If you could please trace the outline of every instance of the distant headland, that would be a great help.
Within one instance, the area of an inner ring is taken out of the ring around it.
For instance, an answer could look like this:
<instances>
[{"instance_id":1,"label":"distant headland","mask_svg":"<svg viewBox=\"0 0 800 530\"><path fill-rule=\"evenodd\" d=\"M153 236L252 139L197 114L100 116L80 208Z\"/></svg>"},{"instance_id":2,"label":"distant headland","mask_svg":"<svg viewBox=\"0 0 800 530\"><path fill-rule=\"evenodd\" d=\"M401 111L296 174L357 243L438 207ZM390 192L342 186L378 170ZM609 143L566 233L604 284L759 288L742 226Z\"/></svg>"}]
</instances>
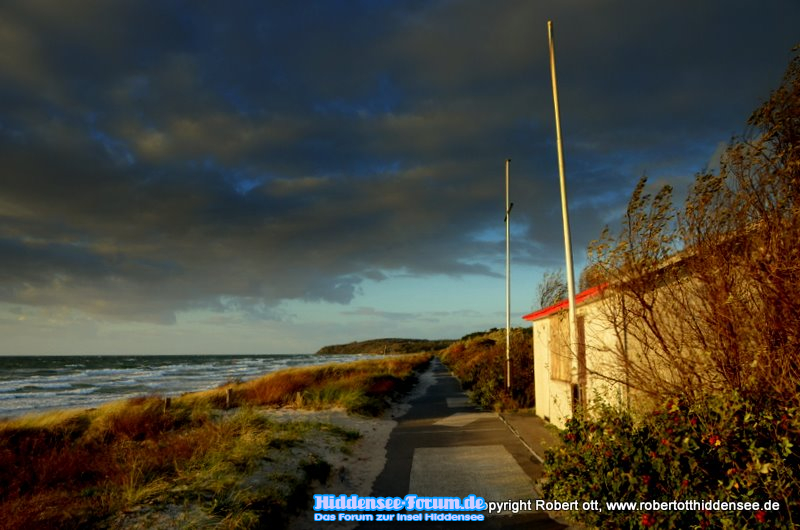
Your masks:
<instances>
[{"instance_id":1,"label":"distant headland","mask_svg":"<svg viewBox=\"0 0 800 530\"><path fill-rule=\"evenodd\" d=\"M361 341L354 341L350 343L344 344L324 346L315 354L320 355L363 354L371 354L375 355L413 353L440 350L445 348L455 342L454 340L434 340L414 339L392 338L384 338Z\"/></svg>"}]
</instances>

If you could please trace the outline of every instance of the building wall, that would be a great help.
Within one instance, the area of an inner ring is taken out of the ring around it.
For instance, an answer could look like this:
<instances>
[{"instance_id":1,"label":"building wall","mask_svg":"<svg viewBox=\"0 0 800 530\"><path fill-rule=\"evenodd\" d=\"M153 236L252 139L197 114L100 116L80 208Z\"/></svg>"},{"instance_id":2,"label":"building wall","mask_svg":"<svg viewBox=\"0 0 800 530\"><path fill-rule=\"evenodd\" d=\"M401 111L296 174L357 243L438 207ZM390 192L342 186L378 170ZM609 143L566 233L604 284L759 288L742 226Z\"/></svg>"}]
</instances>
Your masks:
<instances>
[{"instance_id":1,"label":"building wall","mask_svg":"<svg viewBox=\"0 0 800 530\"><path fill-rule=\"evenodd\" d=\"M535 384L536 414L560 428L564 428L566 420L571 417L572 405L571 387L570 382L554 379L551 370L551 348L552 332L550 319L545 319L532 322L533 328L534 368Z\"/></svg>"},{"instance_id":2,"label":"building wall","mask_svg":"<svg viewBox=\"0 0 800 530\"><path fill-rule=\"evenodd\" d=\"M564 428L566 420L573 415L573 383L580 384L585 405L590 409L599 401L614 406L626 406L628 398L625 382L625 370L616 353L619 340L602 315L603 299L597 298L580 305L577 309L579 325L584 328L578 331L584 342L585 372L580 371L578 357L570 353L569 342L568 314L566 310L532 321L534 357L536 414L560 428ZM559 355L564 354L570 355L571 374L568 381L564 375L564 366L553 366L561 361Z\"/></svg>"},{"instance_id":3,"label":"building wall","mask_svg":"<svg viewBox=\"0 0 800 530\"><path fill-rule=\"evenodd\" d=\"M621 350L620 339L602 314L602 305L606 301L598 299L584 305L579 310L579 314L583 314L586 325L585 333L586 349L587 379L585 393L586 404L590 409L597 400L613 406L627 406L628 390L624 382L626 380L624 364L620 362L619 354Z\"/></svg>"}]
</instances>

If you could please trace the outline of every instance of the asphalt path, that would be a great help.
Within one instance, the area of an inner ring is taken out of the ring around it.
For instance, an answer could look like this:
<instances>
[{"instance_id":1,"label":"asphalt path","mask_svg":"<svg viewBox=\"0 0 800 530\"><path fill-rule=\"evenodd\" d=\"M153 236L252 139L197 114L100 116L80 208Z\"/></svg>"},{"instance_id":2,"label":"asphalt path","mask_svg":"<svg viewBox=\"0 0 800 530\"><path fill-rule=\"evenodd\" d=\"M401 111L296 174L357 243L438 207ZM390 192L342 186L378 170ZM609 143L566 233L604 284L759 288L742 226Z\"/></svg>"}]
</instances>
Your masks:
<instances>
[{"instance_id":1,"label":"asphalt path","mask_svg":"<svg viewBox=\"0 0 800 530\"><path fill-rule=\"evenodd\" d=\"M360 523L358 529L367 530L462 528L492 528L545 530L566 528L543 512L525 509L528 503L533 507L537 498L533 485L541 474L541 465L495 413L482 411L470 404L458 381L436 358L426 376L431 384L424 393L411 400L409 411L400 418L387 443L387 463L373 485L372 497L405 497L410 494L423 498L438 497L456 497L463 499L471 495L482 498L488 503L516 503L517 513L512 513L513 504L508 504L500 514L490 514L486 511L465 512L484 514L483 522L377 521ZM410 514L424 517L427 511L406 511L389 515L406 517ZM446 510L432 510L437 513L460 513Z\"/></svg>"}]
</instances>

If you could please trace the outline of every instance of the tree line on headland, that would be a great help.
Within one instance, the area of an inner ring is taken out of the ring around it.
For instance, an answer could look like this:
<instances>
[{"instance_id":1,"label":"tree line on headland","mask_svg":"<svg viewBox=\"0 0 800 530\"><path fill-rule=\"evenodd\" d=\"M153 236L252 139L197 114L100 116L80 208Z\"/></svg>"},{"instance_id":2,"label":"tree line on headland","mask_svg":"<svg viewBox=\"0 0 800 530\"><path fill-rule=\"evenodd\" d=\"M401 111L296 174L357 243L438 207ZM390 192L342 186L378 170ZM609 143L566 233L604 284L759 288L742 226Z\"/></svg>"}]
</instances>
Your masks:
<instances>
[{"instance_id":1,"label":"tree line on headland","mask_svg":"<svg viewBox=\"0 0 800 530\"><path fill-rule=\"evenodd\" d=\"M455 341L449 340L434 340L414 339L392 338L383 338L360 341L355 341L345 344L324 346L315 354L320 355L373 354L373 355L414 353L426 351L437 351L446 348Z\"/></svg>"}]
</instances>

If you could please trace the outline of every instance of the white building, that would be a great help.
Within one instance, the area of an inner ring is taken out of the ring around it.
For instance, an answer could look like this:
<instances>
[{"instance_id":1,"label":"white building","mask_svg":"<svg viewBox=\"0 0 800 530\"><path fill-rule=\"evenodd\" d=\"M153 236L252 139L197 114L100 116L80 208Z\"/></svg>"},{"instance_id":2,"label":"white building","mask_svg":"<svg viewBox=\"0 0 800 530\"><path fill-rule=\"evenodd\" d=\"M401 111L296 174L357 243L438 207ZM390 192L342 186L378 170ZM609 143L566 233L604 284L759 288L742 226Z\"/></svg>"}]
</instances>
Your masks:
<instances>
[{"instance_id":1,"label":"white building","mask_svg":"<svg viewBox=\"0 0 800 530\"><path fill-rule=\"evenodd\" d=\"M628 405L629 394L627 389L624 364L619 361L620 342L626 339L617 336L612 326L605 324L603 286L589 288L575 296L578 328L578 352L572 352L569 343L568 299L539 310L522 317L532 323L535 379L536 414L560 428L564 428L566 420L572 416L578 406L589 406L598 399L612 405Z\"/></svg>"}]
</instances>

